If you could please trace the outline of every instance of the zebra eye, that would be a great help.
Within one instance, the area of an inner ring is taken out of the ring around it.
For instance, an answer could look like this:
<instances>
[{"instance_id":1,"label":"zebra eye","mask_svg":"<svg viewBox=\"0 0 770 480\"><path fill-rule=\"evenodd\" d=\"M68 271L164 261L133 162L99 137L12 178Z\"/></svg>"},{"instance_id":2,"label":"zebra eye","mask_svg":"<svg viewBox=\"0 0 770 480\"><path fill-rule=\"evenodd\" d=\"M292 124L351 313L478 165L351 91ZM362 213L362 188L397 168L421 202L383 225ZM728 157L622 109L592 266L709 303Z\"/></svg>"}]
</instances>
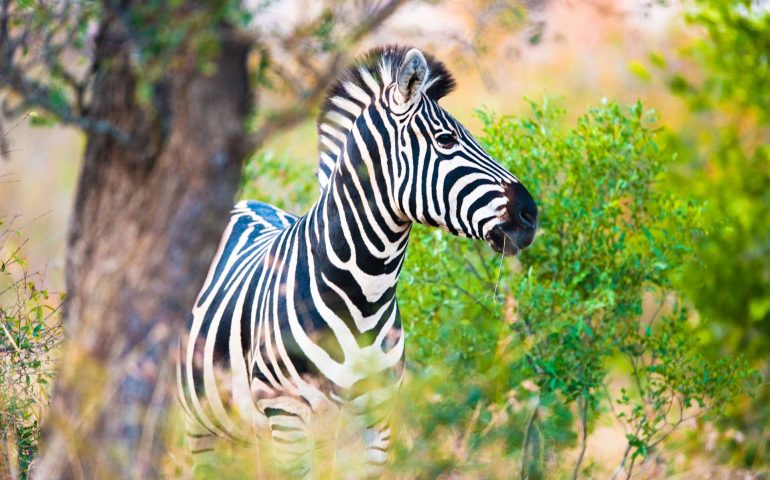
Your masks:
<instances>
[{"instance_id":1,"label":"zebra eye","mask_svg":"<svg viewBox=\"0 0 770 480\"><path fill-rule=\"evenodd\" d=\"M436 137L438 144L443 148L450 148L458 144L457 136L453 133L442 133Z\"/></svg>"}]
</instances>

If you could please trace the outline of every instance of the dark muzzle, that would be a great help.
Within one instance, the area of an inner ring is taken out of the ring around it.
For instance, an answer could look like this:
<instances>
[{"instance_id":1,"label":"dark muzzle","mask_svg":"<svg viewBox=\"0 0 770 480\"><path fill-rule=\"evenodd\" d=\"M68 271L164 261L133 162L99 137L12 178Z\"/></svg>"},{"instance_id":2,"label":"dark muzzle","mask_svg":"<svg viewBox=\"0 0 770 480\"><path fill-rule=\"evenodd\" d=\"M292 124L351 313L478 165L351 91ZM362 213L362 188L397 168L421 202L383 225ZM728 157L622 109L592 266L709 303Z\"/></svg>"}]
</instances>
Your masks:
<instances>
[{"instance_id":1,"label":"dark muzzle","mask_svg":"<svg viewBox=\"0 0 770 480\"><path fill-rule=\"evenodd\" d=\"M494 250L505 255L515 255L521 250L531 245L535 237L538 223L537 205L529 192L519 181L505 185L505 195L508 201L505 207L505 211L501 217L501 223L497 225L486 235L486 239Z\"/></svg>"}]
</instances>

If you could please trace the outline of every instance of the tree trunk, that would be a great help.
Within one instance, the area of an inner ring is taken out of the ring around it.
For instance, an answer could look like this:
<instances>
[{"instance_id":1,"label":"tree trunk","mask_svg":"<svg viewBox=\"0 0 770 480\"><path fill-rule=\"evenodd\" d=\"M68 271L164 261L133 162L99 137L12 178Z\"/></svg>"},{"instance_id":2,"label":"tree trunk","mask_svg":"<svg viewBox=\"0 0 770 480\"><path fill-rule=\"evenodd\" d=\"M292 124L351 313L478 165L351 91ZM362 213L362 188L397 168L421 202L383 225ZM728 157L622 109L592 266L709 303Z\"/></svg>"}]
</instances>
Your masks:
<instances>
[{"instance_id":1,"label":"tree trunk","mask_svg":"<svg viewBox=\"0 0 770 480\"><path fill-rule=\"evenodd\" d=\"M51 411L34 474L37 479L72 478L157 478L162 447L156 427L162 422L171 389L169 359L175 350L177 334L184 324L213 255L239 183L245 134L244 125L250 104L247 68L248 43L239 40L225 25L216 30L219 44L212 69L201 70L194 54L181 49L170 66L166 81L155 85L156 105L146 105L136 99L137 76L131 63L129 34L118 19L108 16L102 21L95 45L96 69L91 116L103 119L124 132L133 140L128 144L100 134L89 134L78 186L68 242L64 320L67 341L53 395Z\"/></svg>"}]
</instances>

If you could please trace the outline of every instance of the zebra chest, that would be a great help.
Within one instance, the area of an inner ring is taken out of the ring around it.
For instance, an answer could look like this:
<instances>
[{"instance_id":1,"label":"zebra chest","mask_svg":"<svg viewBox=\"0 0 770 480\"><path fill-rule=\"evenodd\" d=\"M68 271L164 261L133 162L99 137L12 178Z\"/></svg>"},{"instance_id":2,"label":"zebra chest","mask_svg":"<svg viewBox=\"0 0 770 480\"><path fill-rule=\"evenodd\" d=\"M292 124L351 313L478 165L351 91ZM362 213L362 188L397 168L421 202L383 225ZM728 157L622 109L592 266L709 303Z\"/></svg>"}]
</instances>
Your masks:
<instances>
[{"instance_id":1,"label":"zebra chest","mask_svg":"<svg viewBox=\"0 0 770 480\"><path fill-rule=\"evenodd\" d=\"M252 349L255 358L250 362L257 367L253 372L254 378L273 385L275 389L285 392L311 387L325 393L351 389L358 383L373 377L381 377L382 383L396 383L403 357L403 338L399 313L395 300L382 306L373 315L363 316L360 311L342 310L331 310L327 307L309 308L305 300L287 298L285 306L258 320L253 337ZM303 302L303 308L295 307Z\"/></svg>"}]
</instances>

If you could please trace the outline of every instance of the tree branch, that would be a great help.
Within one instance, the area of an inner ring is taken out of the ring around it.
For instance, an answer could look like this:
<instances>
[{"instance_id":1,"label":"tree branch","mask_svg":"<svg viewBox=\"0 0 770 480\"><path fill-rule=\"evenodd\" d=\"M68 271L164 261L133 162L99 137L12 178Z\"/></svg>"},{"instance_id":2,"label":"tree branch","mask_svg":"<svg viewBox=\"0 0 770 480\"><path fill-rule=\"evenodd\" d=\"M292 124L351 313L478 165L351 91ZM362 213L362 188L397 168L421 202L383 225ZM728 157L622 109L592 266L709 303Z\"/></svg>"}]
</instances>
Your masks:
<instances>
[{"instance_id":1,"label":"tree branch","mask_svg":"<svg viewBox=\"0 0 770 480\"><path fill-rule=\"evenodd\" d=\"M103 120L95 119L86 115L87 108L84 103L85 83L64 68L59 58L63 49L71 39L71 32L61 43L53 44L54 38L59 29L51 27L42 38L42 44L36 46L40 51L41 60L39 65L26 63L22 65L17 57L17 49L21 46L29 47L32 27L25 27L13 38L9 25L11 20L18 12L10 10L10 0L3 0L0 9L0 87L18 96L21 100L11 108L4 101L3 114L16 117L34 108L40 109L54 116L63 124L77 127L89 133L110 135L119 142L127 144L130 140L129 135ZM26 73L39 66L48 70L48 74L60 78L64 84L71 88L74 104L61 93L44 84L29 77ZM70 20L71 10L67 2L62 10L52 21L62 23ZM19 20L30 20L23 18Z\"/></svg>"},{"instance_id":2,"label":"tree branch","mask_svg":"<svg viewBox=\"0 0 770 480\"><path fill-rule=\"evenodd\" d=\"M343 41L337 51L326 64L326 68L316 69L298 54L297 61L305 72L316 71L315 78L311 86L304 90L297 90L297 85L292 85L293 94L299 99L291 106L268 115L263 124L253 132L245 142L244 149L247 155L259 149L272 136L289 129L308 118L313 110L322 100L326 91L339 72L346 59L346 51L380 26L403 4L406 0L389 0L379 7L375 7L371 13L363 15L365 20L359 25L353 28ZM282 71L282 77L286 77L287 73Z\"/></svg>"},{"instance_id":3,"label":"tree branch","mask_svg":"<svg viewBox=\"0 0 770 480\"><path fill-rule=\"evenodd\" d=\"M573 480L577 480L587 447L587 423L588 401L584 395L581 395L578 399L577 406L580 419L581 429L581 447L578 458L575 465L572 478Z\"/></svg>"},{"instance_id":4,"label":"tree branch","mask_svg":"<svg viewBox=\"0 0 770 480\"><path fill-rule=\"evenodd\" d=\"M520 479L525 480L529 478L529 454L531 438L534 433L536 420L538 416L540 404L540 398L538 398L532 413L527 423L522 449L522 457L520 471Z\"/></svg>"},{"instance_id":5,"label":"tree branch","mask_svg":"<svg viewBox=\"0 0 770 480\"><path fill-rule=\"evenodd\" d=\"M63 124L77 127L89 133L110 135L116 140L125 144L130 144L130 138L128 134L105 121L92 118L76 113L72 106L63 102L54 101L52 91L47 87L26 77L12 65L0 64L0 86L5 86L22 98L22 102L14 108L18 113L33 108L39 108L53 115Z\"/></svg>"}]
</instances>

